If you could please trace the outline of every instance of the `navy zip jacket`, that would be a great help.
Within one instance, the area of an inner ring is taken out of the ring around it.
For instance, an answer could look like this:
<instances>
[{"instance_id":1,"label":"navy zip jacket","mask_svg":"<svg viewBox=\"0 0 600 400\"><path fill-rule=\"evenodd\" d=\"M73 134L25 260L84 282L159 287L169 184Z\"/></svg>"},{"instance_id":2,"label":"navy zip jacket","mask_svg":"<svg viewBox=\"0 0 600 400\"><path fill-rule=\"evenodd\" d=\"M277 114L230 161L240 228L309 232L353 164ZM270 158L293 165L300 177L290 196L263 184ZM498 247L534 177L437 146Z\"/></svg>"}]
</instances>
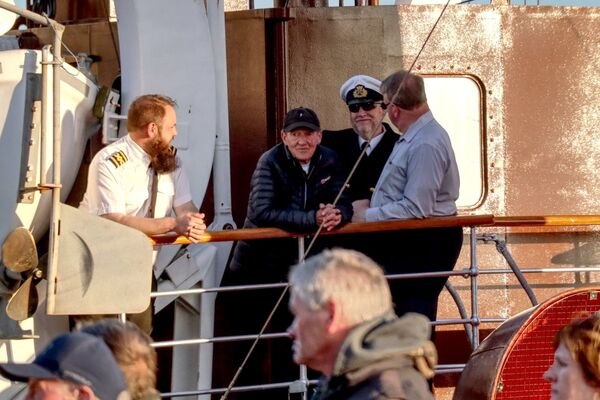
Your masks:
<instances>
[{"instance_id":1,"label":"navy zip jacket","mask_svg":"<svg viewBox=\"0 0 600 400\"><path fill-rule=\"evenodd\" d=\"M275 227L294 232L313 232L317 231L316 212L321 204L332 203L343 184L345 179L343 167L332 150L318 145L311 160L309 169L307 174L283 144L279 144L261 155L251 179L251 189L244 228ZM264 269L277 268L286 270L297 258L297 248L294 240L266 241L260 240L238 242L230 266L232 270L257 268ZM341 212L342 224L350 221L352 214L352 206L350 198L347 194L343 194L336 206ZM282 244L286 241L292 246Z\"/></svg>"}]
</instances>

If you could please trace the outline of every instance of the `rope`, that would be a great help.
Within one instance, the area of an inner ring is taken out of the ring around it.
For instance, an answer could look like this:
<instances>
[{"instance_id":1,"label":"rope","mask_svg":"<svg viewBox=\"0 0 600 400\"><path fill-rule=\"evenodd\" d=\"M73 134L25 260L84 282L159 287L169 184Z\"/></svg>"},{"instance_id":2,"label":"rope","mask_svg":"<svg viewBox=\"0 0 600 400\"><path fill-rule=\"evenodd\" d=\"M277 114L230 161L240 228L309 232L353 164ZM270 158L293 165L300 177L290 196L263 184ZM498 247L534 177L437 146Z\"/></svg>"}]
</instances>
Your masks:
<instances>
[{"instance_id":1,"label":"rope","mask_svg":"<svg viewBox=\"0 0 600 400\"><path fill-rule=\"evenodd\" d=\"M226 400L230 392L247 362L258 342L262 337L274 314L280 305L289 289L289 282L284 288L280 296L275 304L257 336L253 342L249 350L233 378L221 398L221 400ZM405 82L408 76L413 69L420 56L431 37L434 31L445 12L451 0L447 0L439 16L427 36L417 55L415 57L406 75L401 82L393 98L397 97ZM340 190L337 195L332 204L335 208L347 185L355 172L366 151L369 146L364 146ZM303 259L308 255L324 226L325 221L323 221L318 228L306 249L304 253ZM387 112L384 112L381 120L372 131L368 137L367 143L369 144L376 131L374 130L380 126ZM286 0L286 7L289 0Z\"/></svg>"}]
</instances>

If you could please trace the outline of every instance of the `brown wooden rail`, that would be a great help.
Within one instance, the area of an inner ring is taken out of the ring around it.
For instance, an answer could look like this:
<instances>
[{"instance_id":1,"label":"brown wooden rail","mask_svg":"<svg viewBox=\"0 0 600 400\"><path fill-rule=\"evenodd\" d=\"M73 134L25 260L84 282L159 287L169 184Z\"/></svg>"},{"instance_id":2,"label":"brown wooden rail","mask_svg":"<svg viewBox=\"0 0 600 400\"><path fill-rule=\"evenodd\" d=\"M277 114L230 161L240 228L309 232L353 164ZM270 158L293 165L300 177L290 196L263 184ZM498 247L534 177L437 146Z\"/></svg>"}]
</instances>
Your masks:
<instances>
[{"instance_id":1,"label":"brown wooden rail","mask_svg":"<svg viewBox=\"0 0 600 400\"><path fill-rule=\"evenodd\" d=\"M437 217L425 219L397 220L379 222L359 223L350 223L339 229L329 232L324 231L320 234L344 234L378 232L408 229L416 229L446 227L457 226L491 226L494 222L494 215L470 215L468 216L444 217ZM201 242L214 242L261 239L284 238L291 238L300 236L304 234L288 232L277 228L256 228L254 229L243 229L205 232L200 241ZM167 234L163 235L156 235L151 237L153 245L180 244L187 244L192 243L184 236L178 236L174 234Z\"/></svg>"},{"instance_id":2,"label":"brown wooden rail","mask_svg":"<svg viewBox=\"0 0 600 400\"><path fill-rule=\"evenodd\" d=\"M502 216L494 217L494 221L493 226L515 227L518 226L573 226L600 225L600 215L548 215L544 216Z\"/></svg>"}]
</instances>

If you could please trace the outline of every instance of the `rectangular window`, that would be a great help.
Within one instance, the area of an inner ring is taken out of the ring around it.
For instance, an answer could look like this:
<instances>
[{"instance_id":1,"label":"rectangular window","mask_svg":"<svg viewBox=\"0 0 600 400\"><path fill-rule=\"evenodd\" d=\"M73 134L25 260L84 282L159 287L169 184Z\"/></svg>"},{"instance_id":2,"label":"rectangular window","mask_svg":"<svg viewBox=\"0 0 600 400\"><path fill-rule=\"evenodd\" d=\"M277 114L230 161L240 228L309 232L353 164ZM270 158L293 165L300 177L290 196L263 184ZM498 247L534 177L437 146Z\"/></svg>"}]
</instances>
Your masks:
<instances>
[{"instance_id":1,"label":"rectangular window","mask_svg":"<svg viewBox=\"0 0 600 400\"><path fill-rule=\"evenodd\" d=\"M444 127L449 134L458 164L460 179L460 194L456 205L461 209L473 209L480 205L484 198L485 182L483 139L483 125L481 120L482 110L482 89L477 80L467 76L424 76L426 94L430 108L437 121Z\"/></svg>"}]
</instances>

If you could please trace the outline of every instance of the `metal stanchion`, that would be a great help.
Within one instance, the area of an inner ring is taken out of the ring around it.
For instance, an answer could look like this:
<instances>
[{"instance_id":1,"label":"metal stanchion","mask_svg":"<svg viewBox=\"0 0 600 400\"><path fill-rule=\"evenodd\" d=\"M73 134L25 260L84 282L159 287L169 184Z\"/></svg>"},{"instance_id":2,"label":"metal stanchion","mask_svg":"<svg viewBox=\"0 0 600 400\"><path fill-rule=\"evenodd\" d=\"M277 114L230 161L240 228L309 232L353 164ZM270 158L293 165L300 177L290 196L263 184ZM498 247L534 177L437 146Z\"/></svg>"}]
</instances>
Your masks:
<instances>
[{"instance_id":1,"label":"metal stanchion","mask_svg":"<svg viewBox=\"0 0 600 400\"><path fill-rule=\"evenodd\" d=\"M479 326L480 322L478 312L478 284L477 280L478 276L477 255L476 247L477 245L476 227L470 227L470 267L471 289L471 310L472 316L471 316L473 328L472 333L472 340L471 342L474 350L479 346Z\"/></svg>"},{"instance_id":2,"label":"metal stanchion","mask_svg":"<svg viewBox=\"0 0 600 400\"><path fill-rule=\"evenodd\" d=\"M304 365L300 365L299 370L299 380L292 382L289 387L288 392L288 398L291 400L299 399L300 400L307 400L308 381L307 372L307 367ZM298 237L298 263L304 263L305 255L305 237Z\"/></svg>"}]
</instances>

